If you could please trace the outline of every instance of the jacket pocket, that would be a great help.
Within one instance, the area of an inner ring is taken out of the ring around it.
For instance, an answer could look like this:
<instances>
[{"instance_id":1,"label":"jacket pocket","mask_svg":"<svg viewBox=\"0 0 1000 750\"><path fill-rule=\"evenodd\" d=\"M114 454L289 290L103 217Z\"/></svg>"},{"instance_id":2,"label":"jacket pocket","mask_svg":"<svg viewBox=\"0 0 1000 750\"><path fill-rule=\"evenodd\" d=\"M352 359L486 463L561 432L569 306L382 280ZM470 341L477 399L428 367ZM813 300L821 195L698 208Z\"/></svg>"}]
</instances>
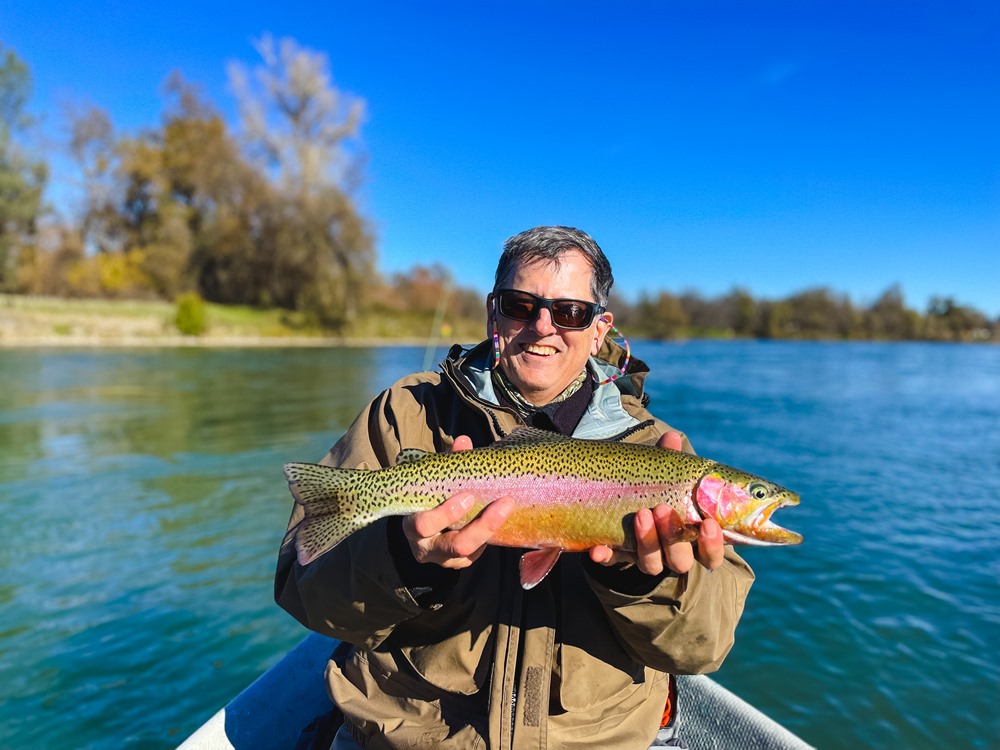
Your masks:
<instances>
[{"instance_id":1,"label":"jacket pocket","mask_svg":"<svg viewBox=\"0 0 1000 750\"><path fill-rule=\"evenodd\" d=\"M560 599L560 620L557 636L556 673L559 702L563 709L571 712L585 710L609 701L620 701L625 694L648 682L648 677L657 674L634 660L621 646L600 603L584 579L580 560L575 556L564 555L562 561L563 590Z\"/></svg>"},{"instance_id":2,"label":"jacket pocket","mask_svg":"<svg viewBox=\"0 0 1000 750\"><path fill-rule=\"evenodd\" d=\"M460 633L433 644L400 648L399 656L415 674L438 689L462 695L474 695L485 685L489 675L492 658L492 640L493 627L481 629L478 633L470 632Z\"/></svg>"}]
</instances>

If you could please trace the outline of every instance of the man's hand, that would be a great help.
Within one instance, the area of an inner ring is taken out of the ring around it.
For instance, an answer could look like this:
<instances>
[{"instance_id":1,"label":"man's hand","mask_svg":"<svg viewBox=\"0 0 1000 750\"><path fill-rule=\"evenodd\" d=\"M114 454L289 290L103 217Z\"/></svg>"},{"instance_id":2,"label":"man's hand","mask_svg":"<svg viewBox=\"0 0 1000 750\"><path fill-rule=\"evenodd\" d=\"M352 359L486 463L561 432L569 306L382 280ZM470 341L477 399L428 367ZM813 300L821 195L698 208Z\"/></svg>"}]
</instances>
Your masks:
<instances>
[{"instance_id":1,"label":"man's hand","mask_svg":"<svg viewBox=\"0 0 1000 750\"><path fill-rule=\"evenodd\" d=\"M635 516L635 533L638 548L634 553L611 549L605 546L591 548L590 554L592 561L605 565L633 562L644 572L651 575L659 575L667 568L681 575L690 571L696 561L709 570L713 570L722 564L724 557L724 542L720 525L713 519L706 519L700 523L697 542L669 542L669 523L673 510L669 505L662 504L651 509L640 509ZM659 438L657 446L681 451L682 441L679 433L669 432Z\"/></svg>"},{"instance_id":2,"label":"man's hand","mask_svg":"<svg viewBox=\"0 0 1000 750\"><path fill-rule=\"evenodd\" d=\"M414 558L420 563L436 563L446 568L457 569L468 567L480 557L488 541L502 525L513 508L513 499L501 498L488 505L478 517L459 530L450 530L451 526L463 518L476 501L472 493L462 492L450 498L437 507L407 516L402 521L403 532L409 542ZM456 437L451 451L469 450L473 447L470 437L464 435Z\"/></svg>"}]
</instances>

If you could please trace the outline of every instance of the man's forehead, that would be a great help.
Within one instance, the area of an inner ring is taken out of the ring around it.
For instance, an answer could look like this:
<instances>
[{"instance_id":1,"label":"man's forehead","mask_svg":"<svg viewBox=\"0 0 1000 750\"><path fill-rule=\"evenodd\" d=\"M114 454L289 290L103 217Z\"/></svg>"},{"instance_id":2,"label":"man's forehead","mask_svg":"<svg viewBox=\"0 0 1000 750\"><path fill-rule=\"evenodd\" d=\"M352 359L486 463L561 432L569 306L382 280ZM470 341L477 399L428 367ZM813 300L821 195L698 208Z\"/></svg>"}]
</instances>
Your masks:
<instances>
[{"instance_id":1,"label":"man's forehead","mask_svg":"<svg viewBox=\"0 0 1000 750\"><path fill-rule=\"evenodd\" d=\"M593 272L593 267L590 261L580 249L570 247L564 250L554 257L532 256L519 259L512 264L510 271L511 279L521 271L528 273L540 271L550 271L556 274L569 258L580 259L587 267L591 276Z\"/></svg>"}]
</instances>

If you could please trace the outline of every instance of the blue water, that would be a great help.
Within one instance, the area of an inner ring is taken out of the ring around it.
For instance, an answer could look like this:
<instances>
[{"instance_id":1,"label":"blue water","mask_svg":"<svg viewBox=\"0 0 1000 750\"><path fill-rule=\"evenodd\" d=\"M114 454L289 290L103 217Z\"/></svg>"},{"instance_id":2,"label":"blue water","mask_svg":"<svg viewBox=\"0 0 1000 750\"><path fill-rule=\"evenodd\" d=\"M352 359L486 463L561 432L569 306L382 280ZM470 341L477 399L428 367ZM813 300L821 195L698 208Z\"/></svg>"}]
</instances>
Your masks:
<instances>
[{"instance_id":1,"label":"blue water","mask_svg":"<svg viewBox=\"0 0 1000 750\"><path fill-rule=\"evenodd\" d=\"M279 469L286 460L317 459L349 424L367 396L423 363L422 348L328 350L0 351L0 748L173 747L305 634L271 599L273 561L291 504ZM743 550L758 574L731 655L715 678L820 748L1000 748L1000 674L996 654L1000 621L1000 348L944 345L720 342L636 343L634 349L654 370L648 384L655 413L689 434L700 453L759 473L802 493L802 505L780 511L778 521L805 534L802 547Z\"/></svg>"}]
</instances>

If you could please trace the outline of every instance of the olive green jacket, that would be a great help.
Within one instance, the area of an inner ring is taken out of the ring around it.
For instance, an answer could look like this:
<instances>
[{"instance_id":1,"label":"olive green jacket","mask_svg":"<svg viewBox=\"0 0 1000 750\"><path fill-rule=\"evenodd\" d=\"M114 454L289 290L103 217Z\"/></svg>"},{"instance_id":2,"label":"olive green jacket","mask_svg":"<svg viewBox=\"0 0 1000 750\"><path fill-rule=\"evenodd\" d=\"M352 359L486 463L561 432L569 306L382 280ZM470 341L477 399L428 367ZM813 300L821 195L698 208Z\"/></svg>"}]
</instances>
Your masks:
<instances>
[{"instance_id":1,"label":"olive green jacket","mask_svg":"<svg viewBox=\"0 0 1000 750\"><path fill-rule=\"evenodd\" d=\"M369 748L647 748L656 734L667 694L667 673L694 674L716 670L734 643L733 635L754 575L744 561L727 548L725 564L710 575L698 565L687 575L646 576L636 569L622 570L595 565L583 554L564 554L548 577L528 592L519 585L518 561L522 550L490 546L473 565L459 572L416 564L387 519L362 530L305 568L295 560L294 533L303 514L296 505L280 552L275 581L275 601L308 628L357 646L348 657L331 660L326 674L330 696L343 712L354 736ZM371 469L393 465L402 448L448 451L456 435L469 434L475 447L487 445L520 426L514 413L497 405L488 373L489 347L484 343L465 356L455 346L439 373L417 373L399 381L371 402L322 462L332 465ZM597 388L575 435L653 444L668 427L645 410L642 386L648 368L633 359L627 377ZM624 353L609 341L599 358L620 363ZM590 360L596 371L612 371L606 361Z\"/></svg>"}]
</instances>

